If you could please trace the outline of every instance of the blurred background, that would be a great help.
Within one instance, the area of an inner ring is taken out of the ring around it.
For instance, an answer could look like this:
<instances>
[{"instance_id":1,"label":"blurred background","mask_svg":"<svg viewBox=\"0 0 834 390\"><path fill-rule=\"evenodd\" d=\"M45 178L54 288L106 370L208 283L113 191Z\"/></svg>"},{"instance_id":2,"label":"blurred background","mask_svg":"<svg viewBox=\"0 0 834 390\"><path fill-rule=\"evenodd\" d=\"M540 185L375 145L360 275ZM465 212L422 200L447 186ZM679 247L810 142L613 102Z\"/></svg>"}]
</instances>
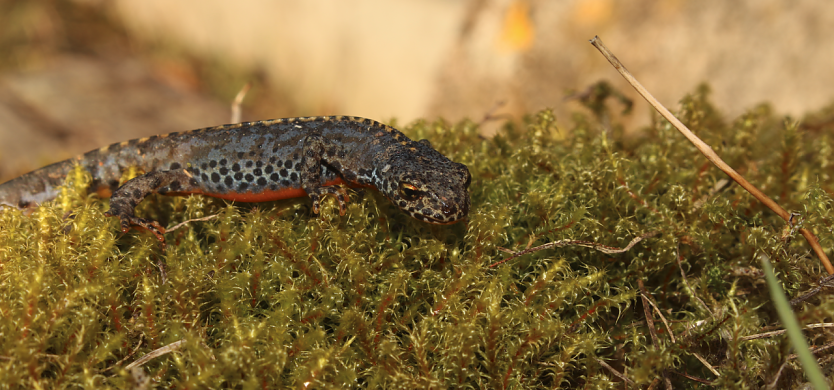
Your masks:
<instances>
[{"instance_id":1,"label":"blurred background","mask_svg":"<svg viewBox=\"0 0 834 390\"><path fill-rule=\"evenodd\" d=\"M571 112L587 110L576 100L602 79L635 101L633 112L623 118L627 134L634 134L651 120L650 110L587 40L598 34L642 83L673 111L679 99L706 81L712 88L712 100L729 119L760 103L769 102L777 113L798 117L830 105L834 96L834 6L824 0L744 0L731 2L712 0L635 0L627 2L608 0L358 0L240 0L233 2L218 0L0 0L0 180L110 143L150 135L230 123L230 102L247 81L253 85L243 104L243 121L292 116L341 114L363 116L404 125L419 118L485 121L482 130L487 137L503 122L543 108L554 108L560 123L569 124Z\"/></svg>"}]
</instances>

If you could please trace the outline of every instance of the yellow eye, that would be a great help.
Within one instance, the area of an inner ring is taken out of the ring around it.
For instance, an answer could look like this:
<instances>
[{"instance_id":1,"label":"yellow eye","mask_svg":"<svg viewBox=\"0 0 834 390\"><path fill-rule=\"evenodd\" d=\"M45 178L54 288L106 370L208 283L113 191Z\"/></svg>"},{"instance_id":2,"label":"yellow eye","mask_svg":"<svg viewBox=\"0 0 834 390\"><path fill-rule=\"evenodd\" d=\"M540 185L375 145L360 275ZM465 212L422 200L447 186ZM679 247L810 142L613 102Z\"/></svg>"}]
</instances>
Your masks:
<instances>
[{"instance_id":1,"label":"yellow eye","mask_svg":"<svg viewBox=\"0 0 834 390\"><path fill-rule=\"evenodd\" d=\"M408 201L413 201L417 200L423 196L423 192L419 190L417 186L403 182L401 182L399 186L399 193L402 198Z\"/></svg>"}]
</instances>

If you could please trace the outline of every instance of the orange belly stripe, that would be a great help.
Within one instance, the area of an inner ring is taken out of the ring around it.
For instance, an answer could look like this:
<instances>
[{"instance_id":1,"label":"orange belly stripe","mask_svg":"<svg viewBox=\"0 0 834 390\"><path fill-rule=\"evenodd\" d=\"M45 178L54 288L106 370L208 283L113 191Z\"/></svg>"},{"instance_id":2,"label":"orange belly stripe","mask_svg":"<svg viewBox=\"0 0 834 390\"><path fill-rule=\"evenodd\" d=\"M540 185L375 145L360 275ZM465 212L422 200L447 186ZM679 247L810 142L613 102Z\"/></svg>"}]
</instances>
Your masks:
<instances>
[{"instance_id":1,"label":"orange belly stripe","mask_svg":"<svg viewBox=\"0 0 834 390\"><path fill-rule=\"evenodd\" d=\"M199 194L211 197L240 202L262 202L279 200L307 196L307 192L300 188L287 188L279 190L266 190L255 193L251 192L240 193L238 192L214 193L209 193L200 191L168 193L167 195L180 195ZM344 182L344 179L339 178L334 180L326 182L322 185L327 186L346 184L351 187L363 187Z\"/></svg>"}]
</instances>

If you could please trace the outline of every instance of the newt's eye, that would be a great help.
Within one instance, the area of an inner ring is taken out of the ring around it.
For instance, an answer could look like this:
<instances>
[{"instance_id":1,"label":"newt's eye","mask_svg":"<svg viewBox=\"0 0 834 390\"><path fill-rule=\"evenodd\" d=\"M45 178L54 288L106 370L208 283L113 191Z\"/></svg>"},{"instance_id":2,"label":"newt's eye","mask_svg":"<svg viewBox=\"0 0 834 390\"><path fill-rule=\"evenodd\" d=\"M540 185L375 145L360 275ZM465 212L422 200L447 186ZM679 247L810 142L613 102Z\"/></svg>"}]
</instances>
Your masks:
<instances>
[{"instance_id":1,"label":"newt's eye","mask_svg":"<svg viewBox=\"0 0 834 390\"><path fill-rule=\"evenodd\" d=\"M399 186L399 193L402 198L408 201L415 201L423 196L423 192L419 190L416 186L403 182L401 182Z\"/></svg>"},{"instance_id":2,"label":"newt's eye","mask_svg":"<svg viewBox=\"0 0 834 390\"><path fill-rule=\"evenodd\" d=\"M466 188L468 188L470 186L471 182L471 174L467 169L466 174L466 180L464 186Z\"/></svg>"}]
</instances>

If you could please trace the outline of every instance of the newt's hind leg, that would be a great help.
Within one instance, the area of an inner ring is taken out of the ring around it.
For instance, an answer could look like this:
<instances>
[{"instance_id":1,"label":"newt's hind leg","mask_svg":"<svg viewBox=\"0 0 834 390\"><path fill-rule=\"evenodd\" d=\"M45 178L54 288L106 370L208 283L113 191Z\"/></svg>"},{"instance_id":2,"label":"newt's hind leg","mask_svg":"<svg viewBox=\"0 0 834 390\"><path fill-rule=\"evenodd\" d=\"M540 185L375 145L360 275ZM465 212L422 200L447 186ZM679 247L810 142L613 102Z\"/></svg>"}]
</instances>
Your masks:
<instances>
[{"instance_id":1,"label":"newt's hind leg","mask_svg":"<svg viewBox=\"0 0 834 390\"><path fill-rule=\"evenodd\" d=\"M134 226L145 228L155 235L158 239L164 243L164 237L165 229L156 221L136 217L134 213L136 206L147 196L152 193L185 193L192 192L197 189L197 182L193 179L183 170L173 170L169 171L155 171L137 177L128 181L114 192L110 201L110 208L104 215L119 217L122 232L126 233Z\"/></svg>"}]
</instances>

